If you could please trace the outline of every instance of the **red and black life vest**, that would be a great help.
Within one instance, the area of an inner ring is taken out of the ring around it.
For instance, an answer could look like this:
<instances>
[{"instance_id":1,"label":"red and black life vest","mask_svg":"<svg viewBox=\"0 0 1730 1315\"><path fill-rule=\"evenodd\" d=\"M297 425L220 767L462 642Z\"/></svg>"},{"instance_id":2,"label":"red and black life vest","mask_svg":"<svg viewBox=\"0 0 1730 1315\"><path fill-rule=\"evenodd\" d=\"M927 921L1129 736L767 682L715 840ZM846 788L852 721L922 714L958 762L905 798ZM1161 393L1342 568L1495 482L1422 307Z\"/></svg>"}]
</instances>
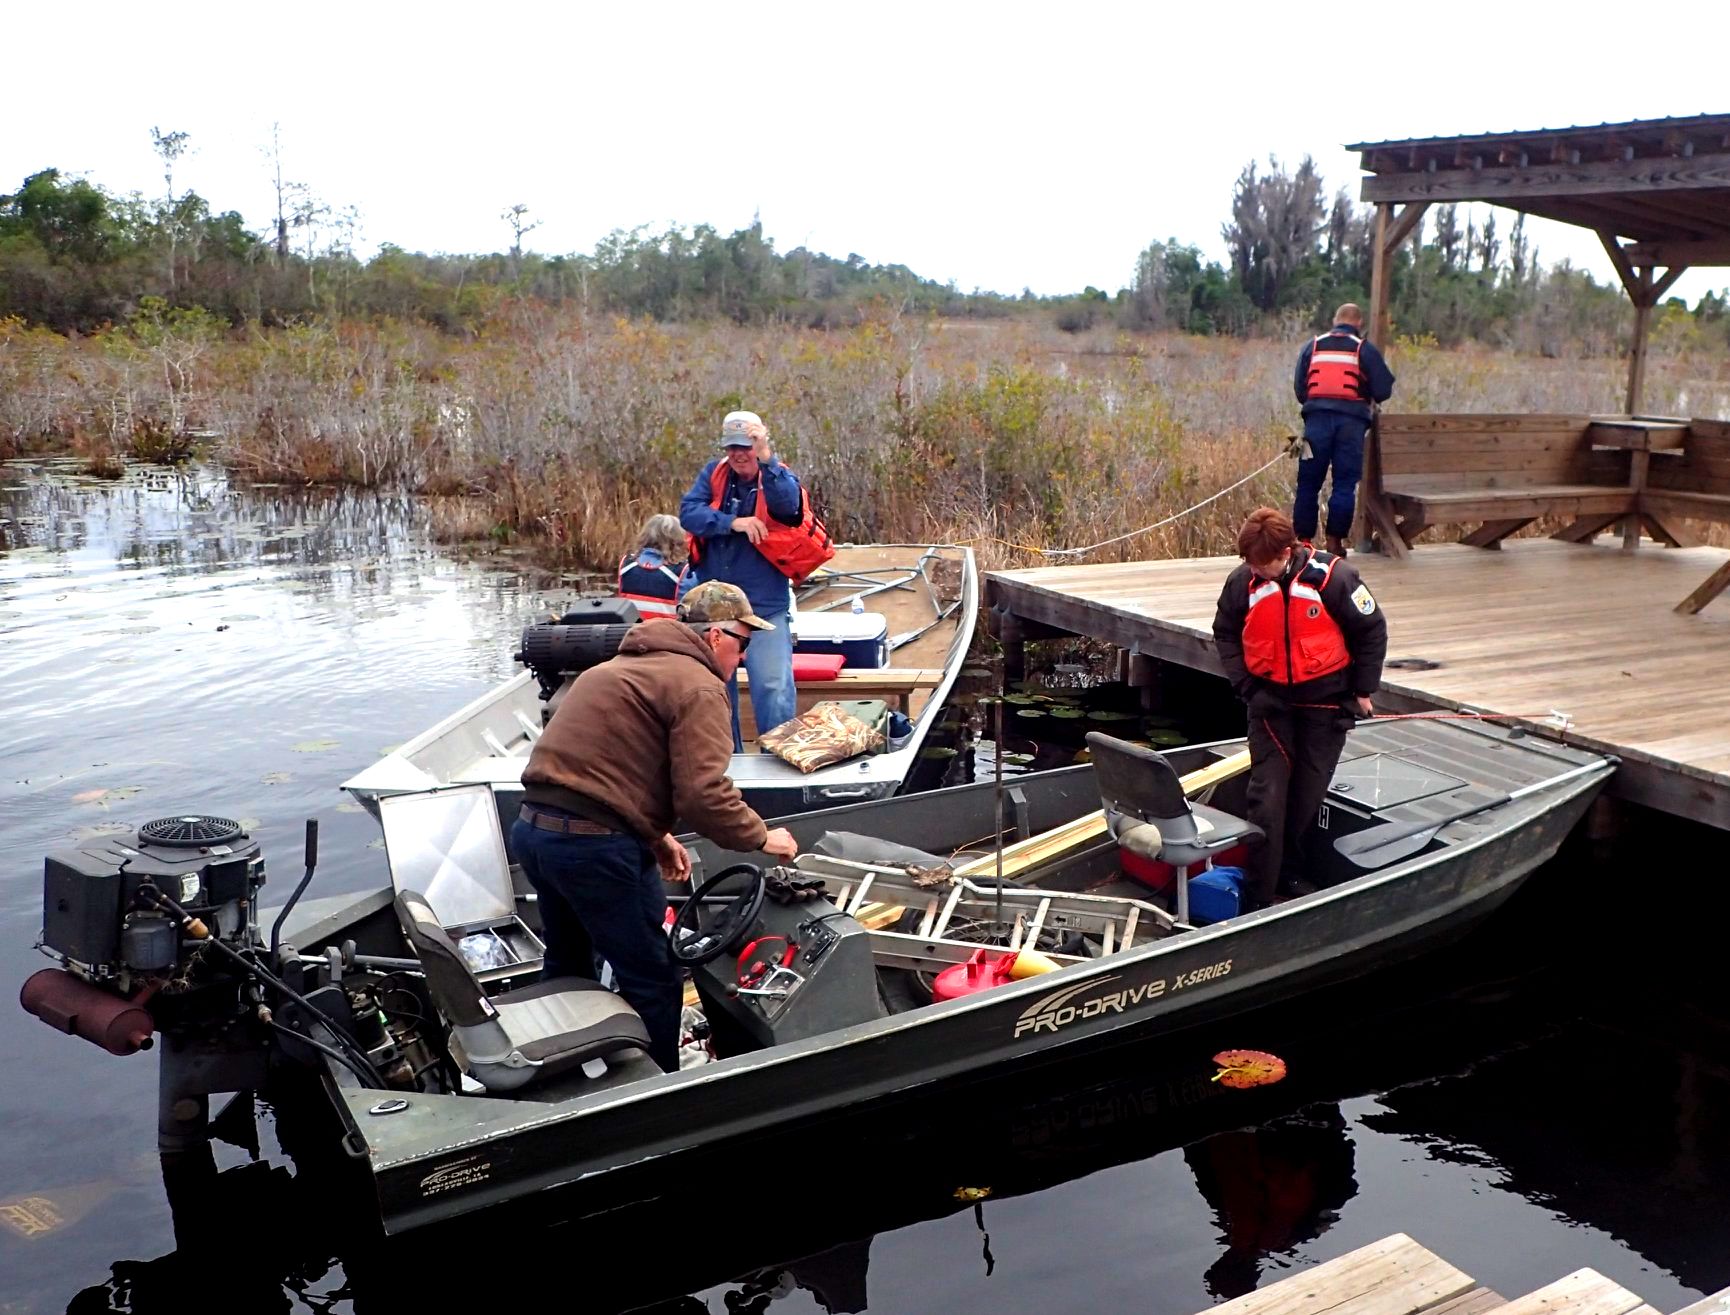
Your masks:
<instances>
[{"instance_id":1,"label":"red and black life vest","mask_svg":"<svg viewBox=\"0 0 1730 1315\"><path fill-rule=\"evenodd\" d=\"M755 547L779 572L797 585L833 557L835 552L829 532L812 510L808 494L802 484L800 488L800 519L796 526L783 525L770 517L760 476L753 515L768 529L766 535ZM724 459L716 463L711 473L711 508L719 510L725 497L729 465ZM689 535L690 561L694 564L701 560L701 539Z\"/></svg>"},{"instance_id":2,"label":"red and black life vest","mask_svg":"<svg viewBox=\"0 0 1730 1315\"><path fill-rule=\"evenodd\" d=\"M676 614L676 600L684 569L676 570L664 563L648 564L635 554L625 554L619 565L617 592L619 596L634 603L642 620L673 618Z\"/></svg>"},{"instance_id":3,"label":"red and black life vest","mask_svg":"<svg viewBox=\"0 0 1730 1315\"><path fill-rule=\"evenodd\" d=\"M1249 605L1243 628L1244 664L1251 675L1281 684L1302 683L1340 671L1352 661L1345 635L1324 604L1321 594L1339 560L1330 554L1317 551L1291 581L1287 591L1277 582L1250 576Z\"/></svg>"},{"instance_id":4,"label":"red and black life vest","mask_svg":"<svg viewBox=\"0 0 1730 1315\"><path fill-rule=\"evenodd\" d=\"M1323 399L1365 402L1370 399L1361 364L1361 356L1364 340L1357 335L1335 331L1317 337L1313 340L1307 378L1306 401Z\"/></svg>"}]
</instances>

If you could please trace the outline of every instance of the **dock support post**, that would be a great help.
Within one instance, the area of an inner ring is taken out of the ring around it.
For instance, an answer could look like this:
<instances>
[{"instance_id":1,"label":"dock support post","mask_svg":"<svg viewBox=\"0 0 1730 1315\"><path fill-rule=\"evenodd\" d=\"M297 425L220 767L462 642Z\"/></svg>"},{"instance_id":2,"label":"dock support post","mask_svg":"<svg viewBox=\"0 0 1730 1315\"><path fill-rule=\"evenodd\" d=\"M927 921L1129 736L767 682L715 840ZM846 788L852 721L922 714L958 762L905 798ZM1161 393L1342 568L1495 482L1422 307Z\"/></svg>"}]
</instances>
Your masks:
<instances>
[{"instance_id":1,"label":"dock support post","mask_svg":"<svg viewBox=\"0 0 1730 1315\"><path fill-rule=\"evenodd\" d=\"M1158 706L1161 677L1157 658L1131 651L1128 655L1127 684L1138 691L1142 711L1152 711Z\"/></svg>"},{"instance_id":2,"label":"dock support post","mask_svg":"<svg viewBox=\"0 0 1730 1315\"><path fill-rule=\"evenodd\" d=\"M995 633L1002 652L1005 682L1025 679L1025 632L1020 619L1004 605L1000 605L997 611Z\"/></svg>"}]
</instances>

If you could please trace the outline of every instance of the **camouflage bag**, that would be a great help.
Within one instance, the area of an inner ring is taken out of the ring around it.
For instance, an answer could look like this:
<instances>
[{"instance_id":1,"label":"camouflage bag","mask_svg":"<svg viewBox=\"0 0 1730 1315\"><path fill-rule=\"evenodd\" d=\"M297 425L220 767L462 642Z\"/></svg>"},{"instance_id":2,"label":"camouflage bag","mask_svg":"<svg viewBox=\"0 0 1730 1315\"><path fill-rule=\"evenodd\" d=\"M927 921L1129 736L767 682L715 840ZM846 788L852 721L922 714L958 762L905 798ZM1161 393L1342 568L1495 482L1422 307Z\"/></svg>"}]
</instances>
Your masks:
<instances>
[{"instance_id":1,"label":"camouflage bag","mask_svg":"<svg viewBox=\"0 0 1730 1315\"><path fill-rule=\"evenodd\" d=\"M831 700L817 704L806 712L760 735L759 744L805 774L862 754L880 751L884 743L882 732L865 724Z\"/></svg>"}]
</instances>

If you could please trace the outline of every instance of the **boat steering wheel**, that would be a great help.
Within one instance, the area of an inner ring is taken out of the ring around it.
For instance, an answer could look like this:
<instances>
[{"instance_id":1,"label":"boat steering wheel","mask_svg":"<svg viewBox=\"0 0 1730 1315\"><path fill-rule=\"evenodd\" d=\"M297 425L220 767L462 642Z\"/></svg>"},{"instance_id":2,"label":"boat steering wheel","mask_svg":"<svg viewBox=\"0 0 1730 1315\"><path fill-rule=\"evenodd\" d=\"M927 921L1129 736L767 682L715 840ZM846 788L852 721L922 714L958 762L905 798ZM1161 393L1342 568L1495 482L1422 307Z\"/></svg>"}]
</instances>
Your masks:
<instances>
[{"instance_id":1,"label":"boat steering wheel","mask_svg":"<svg viewBox=\"0 0 1730 1315\"><path fill-rule=\"evenodd\" d=\"M703 965L742 943L755 925L764 901L767 887L763 869L755 864L742 863L725 868L703 882L686 900L675 916L670 929L670 952L676 962L688 966ZM698 917L704 898L726 881L742 875L748 877L744 888L729 902L714 913L706 930L699 926Z\"/></svg>"}]
</instances>

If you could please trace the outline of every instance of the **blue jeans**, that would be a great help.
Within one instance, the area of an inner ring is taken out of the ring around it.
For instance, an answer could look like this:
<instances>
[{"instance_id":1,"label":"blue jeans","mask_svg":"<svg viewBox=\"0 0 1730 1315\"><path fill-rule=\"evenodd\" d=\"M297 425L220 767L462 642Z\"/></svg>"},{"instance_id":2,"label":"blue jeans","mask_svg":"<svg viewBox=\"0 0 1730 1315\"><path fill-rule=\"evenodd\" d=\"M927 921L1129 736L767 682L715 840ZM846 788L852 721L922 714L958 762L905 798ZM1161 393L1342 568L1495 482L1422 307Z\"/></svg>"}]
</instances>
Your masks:
<instances>
[{"instance_id":1,"label":"blue jeans","mask_svg":"<svg viewBox=\"0 0 1730 1315\"><path fill-rule=\"evenodd\" d=\"M1364 443L1369 423L1368 419L1338 412L1321 411L1304 416L1304 437L1313 455L1299 460L1292 525L1300 539L1314 540L1317 530L1319 498L1323 482L1331 464L1332 486L1327 506L1326 533L1343 538L1350 534L1355 511L1355 493L1362 474Z\"/></svg>"},{"instance_id":2,"label":"blue jeans","mask_svg":"<svg viewBox=\"0 0 1730 1315\"><path fill-rule=\"evenodd\" d=\"M650 1056L666 1071L677 1071L682 999L681 976L671 956L663 925L666 902L657 864L647 846L633 835L570 835L538 829L519 818L512 826L511 847L538 896L546 952L542 980L564 977L597 978L597 956L610 963L621 995L641 1015L650 1039Z\"/></svg>"},{"instance_id":3,"label":"blue jeans","mask_svg":"<svg viewBox=\"0 0 1730 1315\"><path fill-rule=\"evenodd\" d=\"M796 693L792 670L793 647L788 609L760 613L761 619L775 625L774 631L754 630L745 655L745 666L749 675L753 714L759 734L792 719L796 714ZM728 683L732 709L735 752L743 749L739 713L738 683L736 678Z\"/></svg>"}]
</instances>

